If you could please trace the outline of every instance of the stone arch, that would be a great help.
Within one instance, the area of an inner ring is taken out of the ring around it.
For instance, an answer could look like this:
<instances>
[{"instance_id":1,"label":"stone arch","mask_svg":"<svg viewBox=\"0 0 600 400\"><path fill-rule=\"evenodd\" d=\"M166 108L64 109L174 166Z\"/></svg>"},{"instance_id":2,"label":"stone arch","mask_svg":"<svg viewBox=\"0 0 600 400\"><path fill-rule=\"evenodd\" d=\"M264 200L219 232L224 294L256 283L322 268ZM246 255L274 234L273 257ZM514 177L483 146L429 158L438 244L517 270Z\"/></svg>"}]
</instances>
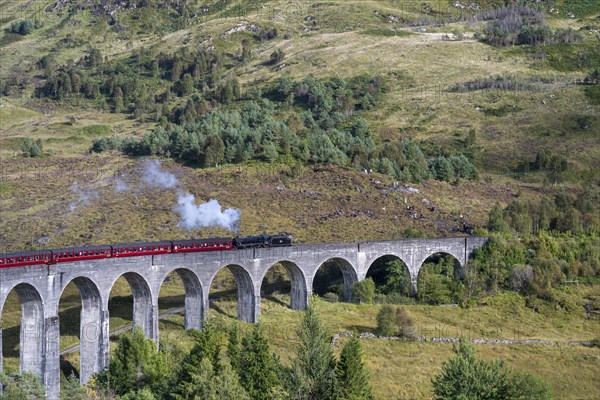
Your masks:
<instances>
[{"instance_id":1,"label":"stone arch","mask_svg":"<svg viewBox=\"0 0 600 400\"><path fill-rule=\"evenodd\" d=\"M109 338L104 338L104 322L106 318L101 295L98 286L89 277L76 277L69 282L73 282L79 290L82 306L80 317L80 383L87 383L92 375L101 371L105 366L105 353L104 349L105 341ZM63 287L57 302L57 308L63 293L68 284Z\"/></svg>"},{"instance_id":2,"label":"stone arch","mask_svg":"<svg viewBox=\"0 0 600 400\"><path fill-rule=\"evenodd\" d=\"M122 277L129 283L133 298L133 326L140 326L146 337L152 339L156 340L155 315L155 306L153 302L153 298L151 289L146 279L139 274L134 272L127 272L117 277L112 283L110 287L109 294L114 286L118 278Z\"/></svg>"},{"instance_id":3,"label":"stone arch","mask_svg":"<svg viewBox=\"0 0 600 400\"><path fill-rule=\"evenodd\" d=\"M205 312L204 308L202 288L201 283L197 275L191 270L184 268L177 268L168 272L161 281L161 288L170 273L176 273L182 281L185 292L185 299L184 306L185 310L184 319L184 325L185 329L201 329Z\"/></svg>"},{"instance_id":4,"label":"stone arch","mask_svg":"<svg viewBox=\"0 0 600 400\"><path fill-rule=\"evenodd\" d=\"M220 270L227 268L234 276L237 288L237 313L238 319L245 322L254 323L258 321L257 304L253 281L248 271L242 266L235 264L230 264L220 268L211 278L209 288L215 277Z\"/></svg>"},{"instance_id":5,"label":"stone arch","mask_svg":"<svg viewBox=\"0 0 600 400\"><path fill-rule=\"evenodd\" d=\"M22 314L20 324L20 373L27 371L34 373L43 379L44 361L44 320L45 316L44 309L45 305L38 289L29 283L19 283L6 293L8 294L14 289L21 304ZM2 331L0 326L0 372L2 368L2 341L1 339ZM4 309L5 298L0 305L0 318Z\"/></svg>"},{"instance_id":6,"label":"stone arch","mask_svg":"<svg viewBox=\"0 0 600 400\"><path fill-rule=\"evenodd\" d=\"M294 310L304 310L308 304L308 292L306 278L304 274L297 264L288 260L282 260L273 264L268 268L265 271L260 280L261 285L269 270L274 267L277 263L281 264L287 272L291 282L290 297L291 305L290 303L290 308Z\"/></svg>"},{"instance_id":7,"label":"stone arch","mask_svg":"<svg viewBox=\"0 0 600 400\"><path fill-rule=\"evenodd\" d=\"M416 279L411 272L409 265L402 256L392 253L387 253L385 254L381 254L371 260L365 273L365 279L370 276L374 272L374 268L380 263L386 261L396 259L400 261L403 264L404 272L408 280L404 285L408 285L408 289L406 294L416 294ZM373 277L376 284L379 283L377 277Z\"/></svg>"},{"instance_id":8,"label":"stone arch","mask_svg":"<svg viewBox=\"0 0 600 400\"><path fill-rule=\"evenodd\" d=\"M436 251L432 252L424 257L418 264L418 268L415 275L413 277L415 290L419 293L419 297L422 294L423 288L419 287L420 283L422 277L423 267L427 260L433 257L438 256L450 256L454 261L455 265L453 269L453 278L457 278L457 277L462 279L464 271L463 270L463 262L461 262L461 257L456 255L451 251L442 250L444 251Z\"/></svg>"},{"instance_id":9,"label":"stone arch","mask_svg":"<svg viewBox=\"0 0 600 400\"><path fill-rule=\"evenodd\" d=\"M318 271L326 266L326 264L335 264L340 270L342 274L343 281L344 287L344 293L343 291L344 300L348 302L352 300L352 287L354 283L358 281L358 275L356 270L352 263L344 258L340 257L331 257L321 262L319 266L315 272L315 278ZM314 289L314 277L313 279L312 285Z\"/></svg>"}]
</instances>

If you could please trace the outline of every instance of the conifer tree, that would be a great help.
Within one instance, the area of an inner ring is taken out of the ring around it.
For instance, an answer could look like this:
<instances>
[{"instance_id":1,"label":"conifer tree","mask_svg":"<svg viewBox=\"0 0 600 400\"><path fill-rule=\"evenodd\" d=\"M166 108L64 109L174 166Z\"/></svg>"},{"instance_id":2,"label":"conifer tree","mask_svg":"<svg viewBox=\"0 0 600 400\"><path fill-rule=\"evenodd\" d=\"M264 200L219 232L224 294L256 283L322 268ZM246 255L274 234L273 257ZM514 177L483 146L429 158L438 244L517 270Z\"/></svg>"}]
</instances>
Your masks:
<instances>
[{"instance_id":1,"label":"conifer tree","mask_svg":"<svg viewBox=\"0 0 600 400\"><path fill-rule=\"evenodd\" d=\"M234 371L239 372L240 360L241 346L239 336L240 338L240 332L238 324L234 323L229 331L229 338L228 343L227 354L229 358L231 367Z\"/></svg>"},{"instance_id":2,"label":"conifer tree","mask_svg":"<svg viewBox=\"0 0 600 400\"><path fill-rule=\"evenodd\" d=\"M319 314L315 306L316 299L314 297L306 310L302 321L297 333L300 341L297 350L297 355L294 364L293 377L295 394L294 398L300 399L323 400L336 399L337 393L337 381L335 371L336 362L334 356L330 337L322 322Z\"/></svg>"},{"instance_id":3,"label":"conifer tree","mask_svg":"<svg viewBox=\"0 0 600 400\"><path fill-rule=\"evenodd\" d=\"M240 357L240 366L239 371L242 384L252 399L257 400L267 400L271 398L270 393L280 384L277 372L277 367L273 355L270 353L267 339L262 335L260 325L256 325L242 340L242 349Z\"/></svg>"},{"instance_id":4,"label":"conifer tree","mask_svg":"<svg viewBox=\"0 0 600 400\"><path fill-rule=\"evenodd\" d=\"M358 338L355 334L344 346L341 351L340 358L336 370L340 393L340 399L345 400L372 400L369 372L362 360L363 354L362 348Z\"/></svg>"},{"instance_id":5,"label":"conifer tree","mask_svg":"<svg viewBox=\"0 0 600 400\"><path fill-rule=\"evenodd\" d=\"M121 336L118 343L116 351L110 363L106 378L116 393L122 395L132 391L136 391L144 387L148 387L154 393L162 393L166 388L169 375L168 370L163 355L157 352L156 345L152 340L146 338L140 327L136 326L131 334Z\"/></svg>"},{"instance_id":6,"label":"conifer tree","mask_svg":"<svg viewBox=\"0 0 600 400\"><path fill-rule=\"evenodd\" d=\"M60 395L61 399L76 400L86 400L87 396L85 387L81 385L78 378L72 373L65 381L61 382L60 391Z\"/></svg>"},{"instance_id":7,"label":"conifer tree","mask_svg":"<svg viewBox=\"0 0 600 400\"><path fill-rule=\"evenodd\" d=\"M203 377L203 369L205 369L207 364L214 370L217 365L220 354L220 350L218 333L212 324L208 321L204 323L203 331L194 331L196 342L190 353L184 360L182 364L182 368L177 379L178 383L174 390L173 397L179 399L187 399L186 395L193 392L194 388L197 384L196 380Z\"/></svg>"}]
</instances>

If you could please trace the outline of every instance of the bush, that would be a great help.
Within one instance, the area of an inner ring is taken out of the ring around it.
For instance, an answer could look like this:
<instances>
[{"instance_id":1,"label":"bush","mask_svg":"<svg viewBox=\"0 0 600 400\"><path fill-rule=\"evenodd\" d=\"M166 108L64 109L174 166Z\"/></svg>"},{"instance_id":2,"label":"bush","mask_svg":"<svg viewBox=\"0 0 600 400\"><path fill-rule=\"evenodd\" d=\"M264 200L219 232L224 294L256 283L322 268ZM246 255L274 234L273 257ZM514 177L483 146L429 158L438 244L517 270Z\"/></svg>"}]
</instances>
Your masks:
<instances>
[{"instance_id":1,"label":"bush","mask_svg":"<svg viewBox=\"0 0 600 400\"><path fill-rule=\"evenodd\" d=\"M35 141L30 138L25 138L25 139L21 147L22 151L22 155L25 157L38 157L42 156L43 152L43 145L41 139Z\"/></svg>"},{"instance_id":2,"label":"bush","mask_svg":"<svg viewBox=\"0 0 600 400\"><path fill-rule=\"evenodd\" d=\"M27 35L31 33L32 33L35 28L35 26L34 22L30 19L23 19L25 20L16 21L12 23L9 29L9 32L23 35Z\"/></svg>"},{"instance_id":3,"label":"bush","mask_svg":"<svg viewBox=\"0 0 600 400\"><path fill-rule=\"evenodd\" d=\"M405 309L398 307L396 310L396 322L400 336L411 339L416 339L418 335L418 330L417 330L413 320Z\"/></svg>"},{"instance_id":4,"label":"bush","mask_svg":"<svg viewBox=\"0 0 600 400\"><path fill-rule=\"evenodd\" d=\"M363 304L372 304L375 291L375 284L372 278L367 278L362 281L355 282L352 289L352 293L354 301Z\"/></svg>"},{"instance_id":5,"label":"bush","mask_svg":"<svg viewBox=\"0 0 600 400\"><path fill-rule=\"evenodd\" d=\"M338 294L330 292L328 292L323 295L323 299L326 301L330 302L335 303L339 301L339 297Z\"/></svg>"},{"instance_id":6,"label":"bush","mask_svg":"<svg viewBox=\"0 0 600 400\"><path fill-rule=\"evenodd\" d=\"M542 379L527 373L513 372L507 368L502 360L485 361L476 357L473 346L465 338L461 338L459 346L453 349L455 356L443 363L442 370L432 381L436 399L452 399L475 400L483 399L494 400L517 400L521 399L536 400L547 400L552 398L550 386Z\"/></svg>"},{"instance_id":7,"label":"bush","mask_svg":"<svg viewBox=\"0 0 600 400\"><path fill-rule=\"evenodd\" d=\"M377 326L376 331L378 335L383 336L394 336L398 334L398 330L395 307L384 303L381 307L376 319L377 319Z\"/></svg>"}]
</instances>

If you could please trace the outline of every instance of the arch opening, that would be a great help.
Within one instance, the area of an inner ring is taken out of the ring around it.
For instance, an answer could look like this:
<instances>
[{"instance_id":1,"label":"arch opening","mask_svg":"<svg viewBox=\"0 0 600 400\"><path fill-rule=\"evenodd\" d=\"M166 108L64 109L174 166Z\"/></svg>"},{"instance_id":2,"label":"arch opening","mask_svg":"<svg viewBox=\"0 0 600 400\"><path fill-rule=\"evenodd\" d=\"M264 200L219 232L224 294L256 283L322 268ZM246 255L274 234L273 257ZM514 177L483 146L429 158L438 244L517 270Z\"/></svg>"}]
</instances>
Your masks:
<instances>
[{"instance_id":1,"label":"arch opening","mask_svg":"<svg viewBox=\"0 0 600 400\"><path fill-rule=\"evenodd\" d=\"M327 298L334 299L333 295L337 295L337 299L342 299L348 302L352 301L352 287L358 280L357 274L353 266L346 260L342 258L331 258L322 263L316 272L313 281L313 292L320 296Z\"/></svg>"},{"instance_id":2,"label":"arch opening","mask_svg":"<svg viewBox=\"0 0 600 400\"><path fill-rule=\"evenodd\" d=\"M266 272L261 283L261 298L270 300L286 306L289 300L290 308L294 310L302 310L306 308L308 301L308 294L305 277L301 270L295 263L288 261L279 261L271 266Z\"/></svg>"},{"instance_id":3,"label":"arch opening","mask_svg":"<svg viewBox=\"0 0 600 400\"><path fill-rule=\"evenodd\" d=\"M108 306L110 317L110 327L111 331L123 328L131 328L132 326L139 325L147 338L155 339L154 316L154 306L152 302L151 290L145 279L139 274L133 272L129 272L120 276L112 285L108 302Z\"/></svg>"},{"instance_id":4,"label":"arch opening","mask_svg":"<svg viewBox=\"0 0 600 400\"><path fill-rule=\"evenodd\" d=\"M201 285L197 276L191 271L183 268L179 268L172 271L166 276L161 285L158 300L159 313L166 317L165 321L160 323L173 325L185 329L201 329L204 315L204 310ZM183 318L180 316L183 311Z\"/></svg>"},{"instance_id":5,"label":"arch opening","mask_svg":"<svg viewBox=\"0 0 600 400\"><path fill-rule=\"evenodd\" d=\"M43 302L39 293L32 285L22 283L15 286L8 294L3 305L0 305L0 368L7 373L19 373L27 371L32 372L41 377L43 370L43 345L44 311Z\"/></svg>"},{"instance_id":6,"label":"arch opening","mask_svg":"<svg viewBox=\"0 0 600 400\"><path fill-rule=\"evenodd\" d=\"M391 303L401 302L405 299L414 295L414 290L413 285L408 267L404 261L397 256L391 255L385 255L378 258L372 262L366 274L366 278L370 278L374 281L377 293L381 299Z\"/></svg>"},{"instance_id":7,"label":"arch opening","mask_svg":"<svg viewBox=\"0 0 600 400\"><path fill-rule=\"evenodd\" d=\"M95 283L88 278L82 277L76 277L64 289L59 299L58 308L60 327L60 349L67 352L60 358L60 365L63 376L68 377L72 373L79 376L80 382L87 383L92 375L99 372L104 366L103 335L103 318L102 301L98 288ZM77 369L74 365L79 365Z\"/></svg>"},{"instance_id":8,"label":"arch opening","mask_svg":"<svg viewBox=\"0 0 600 400\"><path fill-rule=\"evenodd\" d=\"M428 304L452 304L459 303L464 295L464 288L461 264L457 258L453 255L448 253L441 252L430 255L426 258L421 265L417 279L417 295L419 300Z\"/></svg>"},{"instance_id":9,"label":"arch opening","mask_svg":"<svg viewBox=\"0 0 600 400\"><path fill-rule=\"evenodd\" d=\"M237 317L239 320L252 323L257 321L256 306L256 302L253 283L249 274L242 266L231 264L220 269L215 275L211 281L209 296L209 307L214 310L220 313L233 318ZM237 312L233 311L233 301L237 301Z\"/></svg>"}]
</instances>

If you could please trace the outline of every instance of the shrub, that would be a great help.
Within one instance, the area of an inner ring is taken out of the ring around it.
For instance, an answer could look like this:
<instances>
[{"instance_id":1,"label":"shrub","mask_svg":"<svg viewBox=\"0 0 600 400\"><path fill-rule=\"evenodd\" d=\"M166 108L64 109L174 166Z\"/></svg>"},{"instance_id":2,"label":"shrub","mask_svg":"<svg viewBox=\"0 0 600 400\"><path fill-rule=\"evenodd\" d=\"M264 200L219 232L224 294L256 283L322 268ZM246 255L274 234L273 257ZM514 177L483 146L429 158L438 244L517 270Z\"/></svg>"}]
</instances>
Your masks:
<instances>
[{"instance_id":1,"label":"shrub","mask_svg":"<svg viewBox=\"0 0 600 400\"><path fill-rule=\"evenodd\" d=\"M414 339L418 336L418 330L417 330L413 320L408 313L404 308L398 307L396 310L396 322L400 336L407 338Z\"/></svg>"},{"instance_id":2,"label":"shrub","mask_svg":"<svg viewBox=\"0 0 600 400\"><path fill-rule=\"evenodd\" d=\"M357 302L361 304L372 304L375 291L375 284L372 278L367 278L362 281L355 282L352 289L353 299Z\"/></svg>"},{"instance_id":3,"label":"shrub","mask_svg":"<svg viewBox=\"0 0 600 400\"><path fill-rule=\"evenodd\" d=\"M376 331L378 335L383 336L395 336L398 332L398 327L397 323L395 307L384 303L381 307L376 319L377 319L377 326Z\"/></svg>"},{"instance_id":4,"label":"shrub","mask_svg":"<svg viewBox=\"0 0 600 400\"><path fill-rule=\"evenodd\" d=\"M323 299L326 301L330 302L335 303L339 301L339 297L338 294L330 292L328 292L323 295Z\"/></svg>"},{"instance_id":5,"label":"shrub","mask_svg":"<svg viewBox=\"0 0 600 400\"><path fill-rule=\"evenodd\" d=\"M25 138L21 147L23 157L38 157L42 156L43 152L43 145L41 139L35 141L30 138Z\"/></svg>"}]
</instances>

